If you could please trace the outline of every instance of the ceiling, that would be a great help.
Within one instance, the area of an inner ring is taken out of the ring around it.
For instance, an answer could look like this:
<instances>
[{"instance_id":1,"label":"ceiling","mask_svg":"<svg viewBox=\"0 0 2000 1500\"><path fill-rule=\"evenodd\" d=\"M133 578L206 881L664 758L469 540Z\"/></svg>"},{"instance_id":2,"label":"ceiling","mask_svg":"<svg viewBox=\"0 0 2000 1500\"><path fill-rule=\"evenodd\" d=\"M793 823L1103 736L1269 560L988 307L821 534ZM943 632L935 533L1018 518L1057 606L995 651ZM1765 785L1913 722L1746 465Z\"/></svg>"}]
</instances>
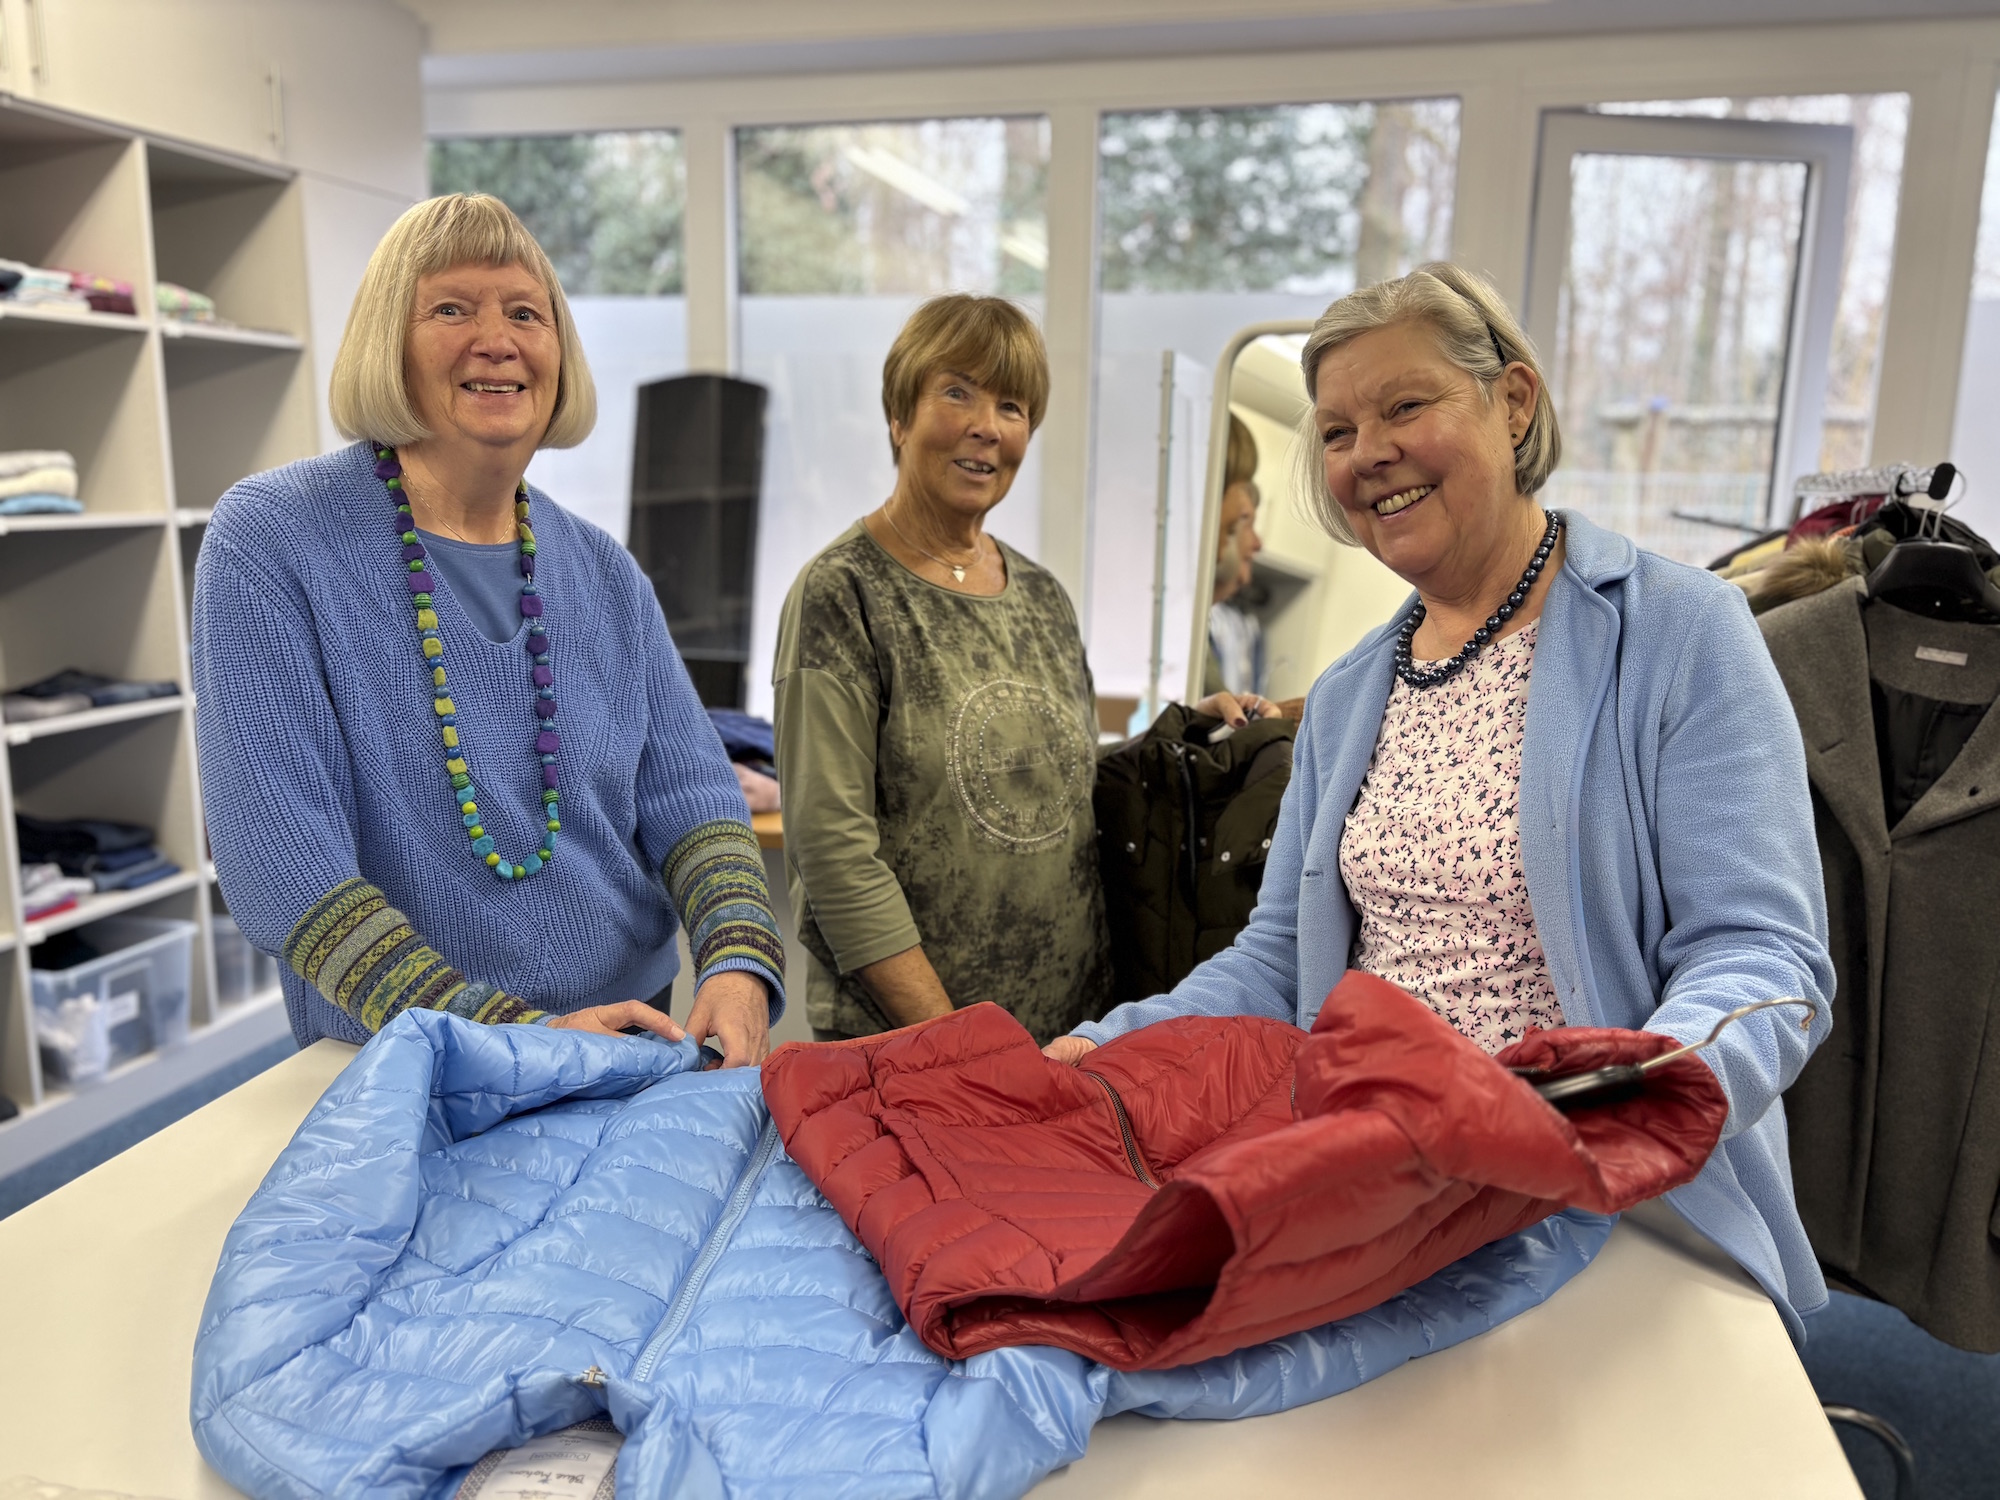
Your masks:
<instances>
[{"instance_id":1,"label":"ceiling","mask_svg":"<svg viewBox=\"0 0 2000 1500\"><path fill-rule=\"evenodd\" d=\"M1011 0L1005 8L942 5L930 0L567 0L402 0L428 28L425 84L436 89L1008 64L1294 50L1719 27L2000 16L2000 0L1084 0Z\"/></svg>"}]
</instances>

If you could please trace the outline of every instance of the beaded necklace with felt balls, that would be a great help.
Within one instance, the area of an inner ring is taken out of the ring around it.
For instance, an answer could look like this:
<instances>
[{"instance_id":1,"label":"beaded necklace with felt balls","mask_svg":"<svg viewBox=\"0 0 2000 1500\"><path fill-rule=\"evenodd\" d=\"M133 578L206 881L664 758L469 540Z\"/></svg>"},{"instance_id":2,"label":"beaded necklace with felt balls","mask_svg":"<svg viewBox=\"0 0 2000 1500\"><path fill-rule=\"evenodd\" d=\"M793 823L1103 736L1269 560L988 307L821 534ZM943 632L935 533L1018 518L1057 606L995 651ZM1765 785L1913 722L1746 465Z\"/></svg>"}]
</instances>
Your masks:
<instances>
[{"instance_id":1,"label":"beaded necklace with felt balls","mask_svg":"<svg viewBox=\"0 0 2000 1500\"><path fill-rule=\"evenodd\" d=\"M431 677L434 713L439 726L453 801L475 852L501 880L520 880L536 873L553 860L559 828L556 711L549 641L543 621L543 601L534 580L536 545L530 522L530 501L525 479L518 484L515 507L521 577L520 614L530 625L524 642L530 658L537 730L532 749L540 763L545 829L539 849L517 864L498 853L482 822L454 704L450 697L426 551L417 532L394 448L372 444L376 459L374 470L396 503L395 526L406 568L406 583L415 612L420 649Z\"/></svg>"}]
</instances>

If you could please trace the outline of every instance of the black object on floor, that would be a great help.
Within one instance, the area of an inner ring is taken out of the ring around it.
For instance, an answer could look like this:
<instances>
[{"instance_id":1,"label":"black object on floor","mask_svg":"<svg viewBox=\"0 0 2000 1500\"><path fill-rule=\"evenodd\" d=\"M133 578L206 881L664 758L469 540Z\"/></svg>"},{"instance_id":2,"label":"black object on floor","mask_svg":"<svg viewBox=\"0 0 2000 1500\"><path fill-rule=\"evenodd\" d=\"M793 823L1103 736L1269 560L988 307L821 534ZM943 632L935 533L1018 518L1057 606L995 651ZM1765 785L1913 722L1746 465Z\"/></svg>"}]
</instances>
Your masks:
<instances>
[{"instance_id":1,"label":"black object on floor","mask_svg":"<svg viewBox=\"0 0 2000 1500\"><path fill-rule=\"evenodd\" d=\"M2000 1355L1980 1355L1956 1349L1930 1336L1889 1305L1835 1292L1827 1309L1807 1321L1807 1341L1800 1356L1822 1402L1859 1408L1893 1425L1914 1450L1919 1500L1993 1500L2000 1468ZM1876 1437L1844 1423L1834 1428L1868 1500L1896 1500L1895 1473L1890 1453Z\"/></svg>"}]
</instances>

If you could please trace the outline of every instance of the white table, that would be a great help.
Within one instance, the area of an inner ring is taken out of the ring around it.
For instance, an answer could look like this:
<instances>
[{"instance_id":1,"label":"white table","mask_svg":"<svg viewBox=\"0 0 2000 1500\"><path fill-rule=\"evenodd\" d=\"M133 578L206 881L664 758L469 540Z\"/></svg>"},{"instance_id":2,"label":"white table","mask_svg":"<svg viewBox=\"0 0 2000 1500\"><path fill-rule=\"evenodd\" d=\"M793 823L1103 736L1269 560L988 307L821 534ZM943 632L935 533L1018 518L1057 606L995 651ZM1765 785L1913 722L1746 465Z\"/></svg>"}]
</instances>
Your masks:
<instances>
[{"instance_id":1,"label":"white table","mask_svg":"<svg viewBox=\"0 0 2000 1500\"><path fill-rule=\"evenodd\" d=\"M1468 1344L1422 1359L1343 1396L1287 1413L1234 1423L1178 1423L1123 1417L1100 1426L1087 1457L1037 1490L1041 1500L1075 1497L1354 1496L1483 1500L1487 1497L1851 1499L1860 1493L1773 1308L1735 1269L1681 1249L1627 1219L1597 1261L1547 1304ZM323 1041L0 1224L0 1481L18 1474L170 1500L236 1495L198 1457L187 1422L190 1354L199 1314L226 1230L299 1122L354 1049Z\"/></svg>"}]
</instances>

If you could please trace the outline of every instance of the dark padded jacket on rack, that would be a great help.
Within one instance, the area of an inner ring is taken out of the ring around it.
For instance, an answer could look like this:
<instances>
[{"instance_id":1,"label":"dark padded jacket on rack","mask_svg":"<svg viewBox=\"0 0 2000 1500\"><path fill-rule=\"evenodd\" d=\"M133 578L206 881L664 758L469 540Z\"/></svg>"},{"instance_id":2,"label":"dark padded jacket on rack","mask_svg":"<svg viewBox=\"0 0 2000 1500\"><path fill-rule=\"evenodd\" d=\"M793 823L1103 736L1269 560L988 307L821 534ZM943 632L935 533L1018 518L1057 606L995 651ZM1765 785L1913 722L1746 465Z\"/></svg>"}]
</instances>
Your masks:
<instances>
[{"instance_id":1,"label":"dark padded jacket on rack","mask_svg":"<svg viewBox=\"0 0 2000 1500\"><path fill-rule=\"evenodd\" d=\"M1114 1004L1165 993L1207 958L1231 945L1256 905L1266 858L1291 769L1295 723L1280 719L1257 720L1216 746L1207 739L1222 721L1174 703L1166 708L1146 733L1102 758L1098 765L1094 799L1114 973Z\"/></svg>"},{"instance_id":2,"label":"dark padded jacket on rack","mask_svg":"<svg viewBox=\"0 0 2000 1500\"><path fill-rule=\"evenodd\" d=\"M1046 1059L1011 1015L985 1004L887 1035L835 1044L784 1046L764 1066L764 1096L788 1153L878 1260L911 1327L932 1350L958 1360L1012 1344L1062 1347L1122 1370L1161 1369L1198 1361L1372 1308L1466 1254L1570 1206L1610 1214L1692 1180L1715 1146L1729 1108L1715 1074L1694 1057L1663 1066L1635 1099L1560 1115L1508 1066L1564 1073L1655 1056L1677 1044L1659 1033L1582 1028L1537 1032L1492 1058L1416 999L1379 977L1352 971L1333 989L1310 1034L1270 1017L1182 1017L1117 1036L1072 1068Z\"/></svg>"},{"instance_id":3,"label":"dark padded jacket on rack","mask_svg":"<svg viewBox=\"0 0 2000 1500\"><path fill-rule=\"evenodd\" d=\"M1838 1278L1893 1304L1934 1335L1966 1349L2000 1352L2000 714L1989 709L1969 736L1940 737L1947 716L1930 716L1930 734L1911 734L1909 712L1876 714L1874 703L1989 701L2000 672L2000 627L1932 622L1867 600L1865 581L1855 578L1762 615L1760 622L1802 729L1825 881L1837 991L1832 1034L1785 1097L1798 1206L1818 1257ZM1885 807L1886 794L1912 804L1892 828Z\"/></svg>"}]
</instances>

